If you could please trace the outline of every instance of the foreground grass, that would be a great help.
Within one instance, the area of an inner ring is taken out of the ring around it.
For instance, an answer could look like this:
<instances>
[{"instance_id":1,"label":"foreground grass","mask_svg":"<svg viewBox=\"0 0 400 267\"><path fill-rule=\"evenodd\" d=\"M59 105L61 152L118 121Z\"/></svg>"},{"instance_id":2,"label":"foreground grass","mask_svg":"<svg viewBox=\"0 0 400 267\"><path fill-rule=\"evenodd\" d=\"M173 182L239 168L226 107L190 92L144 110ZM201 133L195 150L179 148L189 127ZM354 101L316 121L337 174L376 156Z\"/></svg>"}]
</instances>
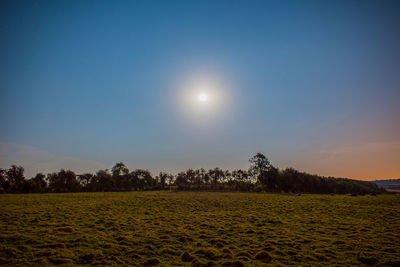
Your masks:
<instances>
[{"instance_id":1,"label":"foreground grass","mask_svg":"<svg viewBox=\"0 0 400 267\"><path fill-rule=\"evenodd\" d=\"M240 193L180 192L128 192L122 193L31 194L23 195L0 195L0 264L13 265L47 265L51 264L82 265L87 264L120 265L201 266L225 266L306 265L373 265L400 266L400 195L361 196L357 197L321 195L307 195L299 196L272 194Z\"/></svg>"}]
</instances>

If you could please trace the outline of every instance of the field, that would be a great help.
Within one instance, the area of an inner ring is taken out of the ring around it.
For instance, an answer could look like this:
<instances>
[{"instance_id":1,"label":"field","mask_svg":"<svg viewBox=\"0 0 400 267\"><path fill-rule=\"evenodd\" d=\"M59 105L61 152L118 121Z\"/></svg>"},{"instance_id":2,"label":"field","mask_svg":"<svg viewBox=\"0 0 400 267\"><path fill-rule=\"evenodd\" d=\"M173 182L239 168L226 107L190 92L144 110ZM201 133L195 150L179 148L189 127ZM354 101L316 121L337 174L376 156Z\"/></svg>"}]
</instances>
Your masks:
<instances>
[{"instance_id":1,"label":"field","mask_svg":"<svg viewBox=\"0 0 400 267\"><path fill-rule=\"evenodd\" d=\"M218 266L265 266L302 265L306 266L331 265L373 265L400 266L400 195L359 196L355 197L340 195L292 195L244 193L180 192L128 192L124 193L93 193L0 195L0 264L11 265L50 265L54 264L75 265L97 264L101 265Z\"/></svg>"}]
</instances>

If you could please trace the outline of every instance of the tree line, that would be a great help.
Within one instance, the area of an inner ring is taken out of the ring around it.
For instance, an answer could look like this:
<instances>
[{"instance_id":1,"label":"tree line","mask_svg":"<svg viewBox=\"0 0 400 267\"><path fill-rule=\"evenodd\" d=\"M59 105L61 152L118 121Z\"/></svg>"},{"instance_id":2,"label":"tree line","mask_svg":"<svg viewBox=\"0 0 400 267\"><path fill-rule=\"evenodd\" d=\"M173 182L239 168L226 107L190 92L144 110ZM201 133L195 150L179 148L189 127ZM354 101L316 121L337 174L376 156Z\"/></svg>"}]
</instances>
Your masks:
<instances>
[{"instance_id":1,"label":"tree line","mask_svg":"<svg viewBox=\"0 0 400 267\"><path fill-rule=\"evenodd\" d=\"M301 172L293 168L288 168L281 170L273 166L263 154L258 153L249 159L250 165L248 170L238 170L230 171L217 168L208 170L202 169L189 169L174 175L163 172L154 177L148 170L138 169L131 171L121 162L115 164L112 169L99 170L94 174L88 173L76 175L73 171L62 169L58 172L51 173L46 175L39 173L27 180L24 175L24 167L13 165L8 169L0 169L0 193L51 193L84 192L128 191L147 190L195 190L265 192L288 193L331 193L344 194L349 193L356 194L379 193L385 192L385 190L370 182L342 178L326 177Z\"/></svg>"}]
</instances>

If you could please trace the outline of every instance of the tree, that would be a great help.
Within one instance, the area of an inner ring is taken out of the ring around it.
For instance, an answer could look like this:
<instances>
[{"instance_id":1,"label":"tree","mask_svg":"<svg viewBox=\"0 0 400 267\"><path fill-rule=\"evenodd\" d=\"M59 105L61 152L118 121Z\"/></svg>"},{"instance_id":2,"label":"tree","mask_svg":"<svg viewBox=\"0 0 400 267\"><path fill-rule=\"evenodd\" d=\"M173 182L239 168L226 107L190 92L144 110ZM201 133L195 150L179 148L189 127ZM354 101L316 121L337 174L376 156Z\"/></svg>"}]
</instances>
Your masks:
<instances>
[{"instance_id":1,"label":"tree","mask_svg":"<svg viewBox=\"0 0 400 267\"><path fill-rule=\"evenodd\" d=\"M138 169L131 173L131 177L135 182L134 184L136 185L135 188L144 189L153 189L156 185L157 184L155 179L153 178L151 174L148 170Z\"/></svg>"},{"instance_id":2,"label":"tree","mask_svg":"<svg viewBox=\"0 0 400 267\"><path fill-rule=\"evenodd\" d=\"M104 170L99 170L96 174L94 178L92 180L96 189L96 191L111 191L112 189L112 177L107 168Z\"/></svg>"},{"instance_id":3,"label":"tree","mask_svg":"<svg viewBox=\"0 0 400 267\"><path fill-rule=\"evenodd\" d=\"M164 190L166 187L167 182L169 185L170 183L173 179L173 175L165 173L166 172L160 172L156 179L160 187L160 189Z\"/></svg>"},{"instance_id":4,"label":"tree","mask_svg":"<svg viewBox=\"0 0 400 267\"><path fill-rule=\"evenodd\" d=\"M8 189L8 181L6 179L6 170L1 168L0 169L0 193L6 193Z\"/></svg>"},{"instance_id":5,"label":"tree","mask_svg":"<svg viewBox=\"0 0 400 267\"><path fill-rule=\"evenodd\" d=\"M93 191L91 187L91 183L94 176L94 175L89 173L85 173L85 174L80 175L79 174L77 178L80 183L81 184L84 191Z\"/></svg>"},{"instance_id":6,"label":"tree","mask_svg":"<svg viewBox=\"0 0 400 267\"><path fill-rule=\"evenodd\" d=\"M190 169L180 172L175 176L161 171L155 180L148 170L138 169L129 173L129 169L121 162L116 163L111 170L99 170L95 175L88 173L77 176L71 171L62 169L58 172L48 174L46 179L44 174L39 173L34 177L28 180L24 179L24 167L13 165L8 169L0 169L0 193L70 192L87 191L106 191L166 189L166 185L175 185L182 190L202 190L206 189L221 190L261 191L280 192L329 193L355 193L360 194L385 192L385 190L370 182L353 180L344 178L324 177L299 171L292 168L288 168L281 171L273 166L263 154L258 153L249 160L251 164L249 170L236 170L232 172L218 168L211 169L207 172L203 169Z\"/></svg>"},{"instance_id":7,"label":"tree","mask_svg":"<svg viewBox=\"0 0 400 267\"><path fill-rule=\"evenodd\" d=\"M166 178L168 185L172 185L174 183L174 179L175 179L174 175L170 174L168 174L168 176Z\"/></svg>"},{"instance_id":8,"label":"tree","mask_svg":"<svg viewBox=\"0 0 400 267\"><path fill-rule=\"evenodd\" d=\"M206 188L210 188L210 184L211 178L208 172L203 169L201 169L203 183L205 184Z\"/></svg>"},{"instance_id":9,"label":"tree","mask_svg":"<svg viewBox=\"0 0 400 267\"><path fill-rule=\"evenodd\" d=\"M225 175L224 171L217 167L213 169L210 169L208 172L209 177L211 178L212 188L214 190L218 189L218 185L220 181L224 179Z\"/></svg>"},{"instance_id":10,"label":"tree","mask_svg":"<svg viewBox=\"0 0 400 267\"><path fill-rule=\"evenodd\" d=\"M112 174L112 176L119 176L129 174L129 170L125 165L124 163L120 162L118 162L113 166L111 170Z\"/></svg>"},{"instance_id":11,"label":"tree","mask_svg":"<svg viewBox=\"0 0 400 267\"><path fill-rule=\"evenodd\" d=\"M244 170L240 170L240 169L238 170L234 170L232 173L232 178L235 180L242 182L244 182L248 180L248 172Z\"/></svg>"},{"instance_id":12,"label":"tree","mask_svg":"<svg viewBox=\"0 0 400 267\"><path fill-rule=\"evenodd\" d=\"M282 170L280 174L282 187L282 190L286 192L294 192L298 191L298 185L297 181L299 174L299 172L293 168L287 168L283 170Z\"/></svg>"},{"instance_id":13,"label":"tree","mask_svg":"<svg viewBox=\"0 0 400 267\"><path fill-rule=\"evenodd\" d=\"M279 177L279 170L273 166L267 158L261 153L258 153L249 160L251 164L250 169L249 167L249 172L253 178L255 180L264 186L267 190L271 191L275 191L278 189Z\"/></svg>"},{"instance_id":14,"label":"tree","mask_svg":"<svg viewBox=\"0 0 400 267\"><path fill-rule=\"evenodd\" d=\"M249 179L248 179L249 177L248 172L244 170L234 170L231 175L232 178L234 182L235 186L237 190L246 191L250 191L251 185L252 185Z\"/></svg>"},{"instance_id":15,"label":"tree","mask_svg":"<svg viewBox=\"0 0 400 267\"><path fill-rule=\"evenodd\" d=\"M21 166L12 165L7 171L6 174L6 178L8 182L9 190L9 192L16 193L20 193L22 192L25 180L24 173L24 168Z\"/></svg>"},{"instance_id":16,"label":"tree","mask_svg":"<svg viewBox=\"0 0 400 267\"><path fill-rule=\"evenodd\" d=\"M37 173L35 177L30 179L29 181L31 182L31 188L32 192L39 193L43 193L47 191L47 183L45 180L45 175L41 173Z\"/></svg>"},{"instance_id":17,"label":"tree","mask_svg":"<svg viewBox=\"0 0 400 267\"><path fill-rule=\"evenodd\" d=\"M267 186L267 189L270 191L275 192L279 192L280 190L280 184L279 169L271 165L271 168L263 175L263 179L262 179Z\"/></svg>"},{"instance_id":18,"label":"tree","mask_svg":"<svg viewBox=\"0 0 400 267\"><path fill-rule=\"evenodd\" d=\"M253 176L253 180L254 179L257 181L262 173L266 172L271 168L271 164L267 158L262 154L260 153L258 153L248 160L251 164L250 168L249 169L249 174Z\"/></svg>"},{"instance_id":19,"label":"tree","mask_svg":"<svg viewBox=\"0 0 400 267\"><path fill-rule=\"evenodd\" d=\"M70 170L65 171L64 169L61 169L60 172L48 175L47 179L49 183L49 190L52 192L79 192L81 189L81 185L77 179L76 176L74 172Z\"/></svg>"},{"instance_id":20,"label":"tree","mask_svg":"<svg viewBox=\"0 0 400 267\"><path fill-rule=\"evenodd\" d=\"M194 172L194 182L193 180L194 185L198 191L199 190L200 190L202 186L203 182L203 178L205 171L204 169L196 169Z\"/></svg>"},{"instance_id":21,"label":"tree","mask_svg":"<svg viewBox=\"0 0 400 267\"><path fill-rule=\"evenodd\" d=\"M125 165L125 164L121 162L117 162L111 170L112 174L113 185L113 189L117 191L124 191L131 190L132 188L132 183L129 174L129 170Z\"/></svg>"},{"instance_id":22,"label":"tree","mask_svg":"<svg viewBox=\"0 0 400 267\"><path fill-rule=\"evenodd\" d=\"M181 190L185 190L190 188L190 184L187 178L186 173L187 172L179 172L176 176L175 183L178 187Z\"/></svg>"},{"instance_id":23,"label":"tree","mask_svg":"<svg viewBox=\"0 0 400 267\"><path fill-rule=\"evenodd\" d=\"M189 187L194 186L196 178L196 172L192 169L188 169L185 174L186 176L186 178L189 184L190 184Z\"/></svg>"}]
</instances>

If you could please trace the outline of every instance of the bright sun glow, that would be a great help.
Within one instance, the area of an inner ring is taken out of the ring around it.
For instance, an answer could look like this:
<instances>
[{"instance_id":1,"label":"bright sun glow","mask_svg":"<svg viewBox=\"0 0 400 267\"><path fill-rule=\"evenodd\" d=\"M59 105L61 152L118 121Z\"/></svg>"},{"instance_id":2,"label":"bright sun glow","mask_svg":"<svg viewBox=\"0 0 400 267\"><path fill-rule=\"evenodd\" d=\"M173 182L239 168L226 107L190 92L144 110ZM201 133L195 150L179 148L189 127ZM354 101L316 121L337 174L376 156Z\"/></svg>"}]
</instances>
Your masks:
<instances>
[{"instance_id":1,"label":"bright sun glow","mask_svg":"<svg viewBox=\"0 0 400 267\"><path fill-rule=\"evenodd\" d=\"M196 127L205 127L206 125L210 125L219 121L226 115L232 100L231 93L233 91L228 92L229 85L220 77L218 77L215 74L211 75L203 75L189 76L183 80L176 86L178 89L173 97L175 98L173 102L179 114L185 119L185 123L193 124Z\"/></svg>"},{"instance_id":2,"label":"bright sun glow","mask_svg":"<svg viewBox=\"0 0 400 267\"><path fill-rule=\"evenodd\" d=\"M198 100L201 102L207 102L208 100L208 95L206 93L202 93L198 96Z\"/></svg>"}]
</instances>

